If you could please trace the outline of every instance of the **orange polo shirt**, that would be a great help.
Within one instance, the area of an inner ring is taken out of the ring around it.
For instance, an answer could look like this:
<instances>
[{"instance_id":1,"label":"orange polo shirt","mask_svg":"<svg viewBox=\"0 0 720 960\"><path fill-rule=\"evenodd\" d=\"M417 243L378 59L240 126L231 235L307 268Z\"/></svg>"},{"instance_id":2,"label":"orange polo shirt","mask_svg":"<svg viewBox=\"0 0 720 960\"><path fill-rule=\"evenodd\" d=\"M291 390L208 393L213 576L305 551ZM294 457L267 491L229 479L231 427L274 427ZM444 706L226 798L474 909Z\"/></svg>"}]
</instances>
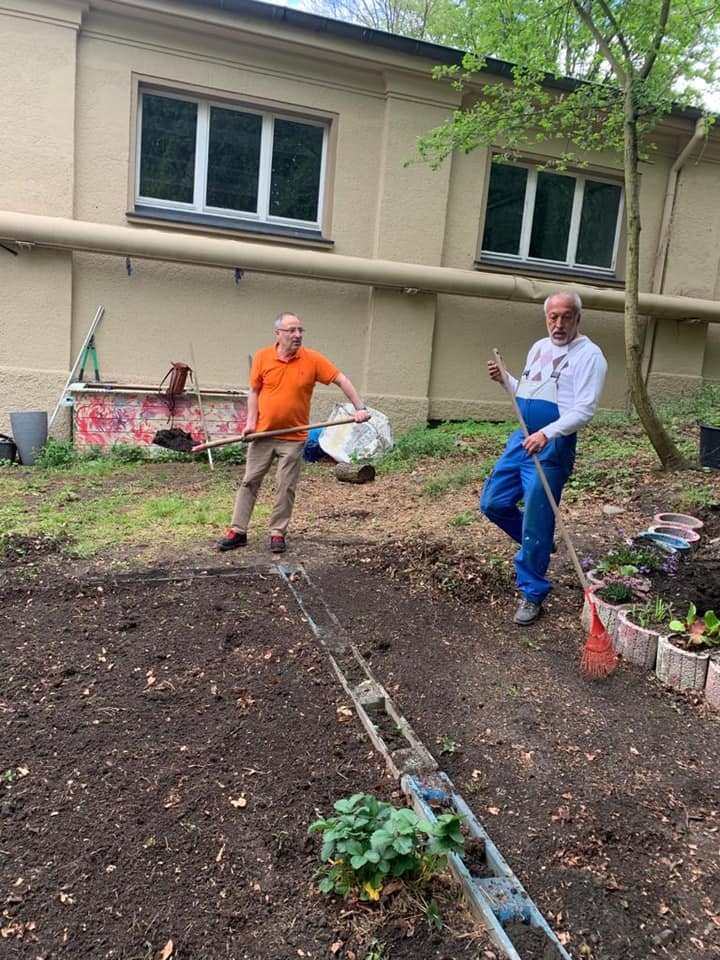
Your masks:
<instances>
[{"instance_id":1,"label":"orange polo shirt","mask_svg":"<svg viewBox=\"0 0 720 960\"><path fill-rule=\"evenodd\" d=\"M302 425L309 422L312 395L316 383L331 384L341 371L320 353L303 347L288 361L281 360L278 356L276 344L257 351L254 357L250 375L250 386L258 391L258 432ZM291 431L280 438L301 441L307 439L308 431Z\"/></svg>"}]
</instances>

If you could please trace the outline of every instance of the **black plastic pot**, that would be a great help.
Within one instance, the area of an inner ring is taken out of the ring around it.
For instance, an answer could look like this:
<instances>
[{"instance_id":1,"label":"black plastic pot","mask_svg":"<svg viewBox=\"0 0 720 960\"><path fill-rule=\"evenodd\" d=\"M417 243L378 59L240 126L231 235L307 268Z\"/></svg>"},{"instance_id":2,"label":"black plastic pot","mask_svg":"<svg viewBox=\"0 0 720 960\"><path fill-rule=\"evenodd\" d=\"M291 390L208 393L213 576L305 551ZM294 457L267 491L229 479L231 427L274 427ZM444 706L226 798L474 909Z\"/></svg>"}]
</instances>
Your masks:
<instances>
[{"instance_id":1,"label":"black plastic pot","mask_svg":"<svg viewBox=\"0 0 720 960\"><path fill-rule=\"evenodd\" d=\"M704 466L720 469L720 427L716 427L700 423L700 463Z\"/></svg>"}]
</instances>

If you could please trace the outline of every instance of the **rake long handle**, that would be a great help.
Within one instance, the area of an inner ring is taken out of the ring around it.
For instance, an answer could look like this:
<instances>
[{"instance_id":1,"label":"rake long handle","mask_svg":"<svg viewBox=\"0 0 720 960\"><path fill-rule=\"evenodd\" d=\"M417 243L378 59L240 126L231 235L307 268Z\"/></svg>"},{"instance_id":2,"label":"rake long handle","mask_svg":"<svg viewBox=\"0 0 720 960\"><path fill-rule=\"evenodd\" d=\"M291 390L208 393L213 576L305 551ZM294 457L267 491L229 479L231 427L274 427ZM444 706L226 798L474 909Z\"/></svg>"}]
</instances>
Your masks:
<instances>
[{"instance_id":1,"label":"rake long handle","mask_svg":"<svg viewBox=\"0 0 720 960\"><path fill-rule=\"evenodd\" d=\"M326 421L276 429L267 431L252 433L246 435L238 434L200 444L192 447L192 452L198 452L233 443L247 442L257 439L281 435L287 433L328 427L355 422L353 417Z\"/></svg>"},{"instance_id":2,"label":"rake long handle","mask_svg":"<svg viewBox=\"0 0 720 960\"><path fill-rule=\"evenodd\" d=\"M567 546L569 553L583 590L588 590L588 583L568 531L560 513L559 508L551 489L544 470L536 454L531 454L547 497L552 509L558 526ZM530 435L523 416L519 407L515 394L510 385L507 372L501 355L495 347L492 354L500 370L504 385L510 397L516 417L526 438Z\"/></svg>"},{"instance_id":3,"label":"rake long handle","mask_svg":"<svg viewBox=\"0 0 720 960\"><path fill-rule=\"evenodd\" d=\"M194 373L193 377L201 420L202 427L206 440L209 440L209 434L206 423L200 387L197 372L197 367L192 342L190 345L190 352ZM214 471L214 466L212 452L208 448L207 453L209 466L211 471Z\"/></svg>"}]
</instances>

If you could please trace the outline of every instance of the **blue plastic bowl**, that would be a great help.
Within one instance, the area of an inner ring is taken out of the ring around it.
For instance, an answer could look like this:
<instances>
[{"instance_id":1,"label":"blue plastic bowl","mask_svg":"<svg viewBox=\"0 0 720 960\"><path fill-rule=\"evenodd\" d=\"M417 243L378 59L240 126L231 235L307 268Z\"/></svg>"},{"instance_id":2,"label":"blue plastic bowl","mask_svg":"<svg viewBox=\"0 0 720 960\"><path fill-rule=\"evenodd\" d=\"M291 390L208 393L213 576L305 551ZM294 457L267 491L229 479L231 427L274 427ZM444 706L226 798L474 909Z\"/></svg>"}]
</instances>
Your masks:
<instances>
[{"instance_id":1,"label":"blue plastic bowl","mask_svg":"<svg viewBox=\"0 0 720 960\"><path fill-rule=\"evenodd\" d=\"M678 536L647 530L637 534L637 539L647 540L656 544L670 553L676 553L684 555L690 552L691 546L688 541Z\"/></svg>"}]
</instances>

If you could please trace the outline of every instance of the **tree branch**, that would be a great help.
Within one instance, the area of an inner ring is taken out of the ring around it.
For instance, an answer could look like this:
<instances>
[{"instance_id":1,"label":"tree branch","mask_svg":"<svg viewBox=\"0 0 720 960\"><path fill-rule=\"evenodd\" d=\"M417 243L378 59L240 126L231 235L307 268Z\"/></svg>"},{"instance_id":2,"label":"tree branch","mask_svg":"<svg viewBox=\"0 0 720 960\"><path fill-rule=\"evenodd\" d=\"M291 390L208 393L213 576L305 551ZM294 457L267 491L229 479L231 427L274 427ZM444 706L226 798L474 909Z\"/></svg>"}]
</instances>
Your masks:
<instances>
[{"instance_id":1,"label":"tree branch","mask_svg":"<svg viewBox=\"0 0 720 960\"><path fill-rule=\"evenodd\" d=\"M597 0L604 14L609 20L614 30L618 41L624 53L629 68L628 71L616 57L606 38L596 25L586 3L581 0L571 0L572 4L580 18L592 35L607 60L620 83L625 86L629 79L629 72L632 68L632 62L626 41L611 11L603 0Z\"/></svg>"},{"instance_id":2,"label":"tree branch","mask_svg":"<svg viewBox=\"0 0 720 960\"><path fill-rule=\"evenodd\" d=\"M661 44L665 35L671 4L671 0L663 0L658 27L652 42L651 50L648 55L644 64L640 70L640 76L643 80L647 78L653 67L659 52Z\"/></svg>"}]
</instances>

